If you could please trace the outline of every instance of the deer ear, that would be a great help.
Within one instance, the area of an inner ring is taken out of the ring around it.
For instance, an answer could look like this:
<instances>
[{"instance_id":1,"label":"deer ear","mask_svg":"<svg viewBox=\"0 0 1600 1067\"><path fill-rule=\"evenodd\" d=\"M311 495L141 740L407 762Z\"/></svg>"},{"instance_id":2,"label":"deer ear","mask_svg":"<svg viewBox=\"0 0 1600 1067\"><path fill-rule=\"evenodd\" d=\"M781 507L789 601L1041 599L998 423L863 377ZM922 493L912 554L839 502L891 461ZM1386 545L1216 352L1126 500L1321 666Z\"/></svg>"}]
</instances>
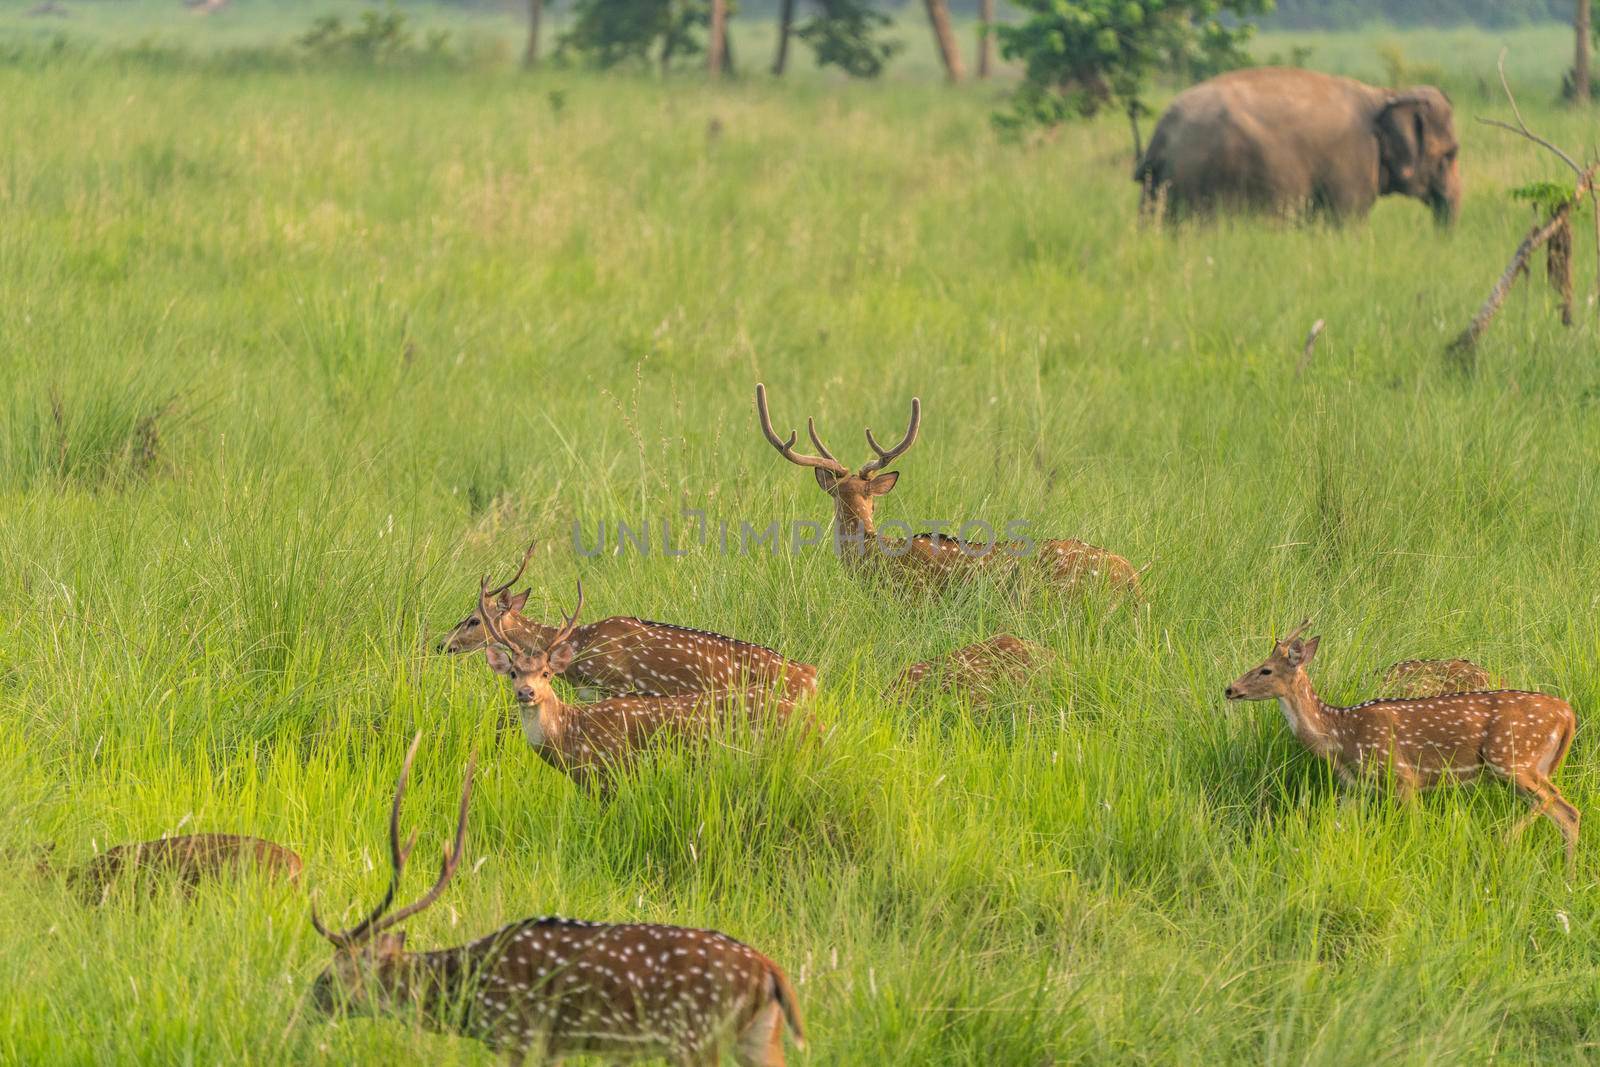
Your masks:
<instances>
[{"instance_id":1,"label":"deer ear","mask_svg":"<svg viewBox=\"0 0 1600 1067\"><path fill-rule=\"evenodd\" d=\"M491 669L498 674L509 675L512 667L512 661L510 655L497 645L490 645L485 648L486 660Z\"/></svg>"},{"instance_id":2,"label":"deer ear","mask_svg":"<svg viewBox=\"0 0 1600 1067\"><path fill-rule=\"evenodd\" d=\"M559 674L566 670L573 660L575 653L573 645L569 642L564 642L547 653L547 662L552 672Z\"/></svg>"},{"instance_id":3,"label":"deer ear","mask_svg":"<svg viewBox=\"0 0 1600 1067\"><path fill-rule=\"evenodd\" d=\"M836 484L838 479L837 475L832 472L819 468L813 468L816 480L820 488L826 492L831 492Z\"/></svg>"},{"instance_id":4,"label":"deer ear","mask_svg":"<svg viewBox=\"0 0 1600 1067\"><path fill-rule=\"evenodd\" d=\"M894 488L898 478L898 471L889 471L876 476L869 482L869 495L876 496L885 495Z\"/></svg>"},{"instance_id":5,"label":"deer ear","mask_svg":"<svg viewBox=\"0 0 1600 1067\"><path fill-rule=\"evenodd\" d=\"M378 955L385 957L394 957L403 955L406 937L406 933L402 931L386 934L381 936L376 947Z\"/></svg>"},{"instance_id":6,"label":"deer ear","mask_svg":"<svg viewBox=\"0 0 1600 1067\"><path fill-rule=\"evenodd\" d=\"M521 612L527 601L531 592L531 588L508 598L502 598L502 604L505 610L512 611Z\"/></svg>"},{"instance_id":7,"label":"deer ear","mask_svg":"<svg viewBox=\"0 0 1600 1067\"><path fill-rule=\"evenodd\" d=\"M1320 641L1320 634L1305 642L1301 648L1299 654L1299 662L1301 666L1309 663L1314 657Z\"/></svg>"}]
</instances>

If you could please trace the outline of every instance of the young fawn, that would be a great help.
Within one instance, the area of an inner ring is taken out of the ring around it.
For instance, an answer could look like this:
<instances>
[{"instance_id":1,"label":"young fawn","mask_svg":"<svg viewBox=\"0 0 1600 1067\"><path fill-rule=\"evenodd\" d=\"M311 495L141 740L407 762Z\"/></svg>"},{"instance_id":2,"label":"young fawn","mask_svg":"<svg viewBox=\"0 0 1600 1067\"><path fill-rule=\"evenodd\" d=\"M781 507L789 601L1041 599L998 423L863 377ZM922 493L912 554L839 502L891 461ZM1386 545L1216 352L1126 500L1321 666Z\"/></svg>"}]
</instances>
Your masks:
<instances>
[{"instance_id":1,"label":"young fawn","mask_svg":"<svg viewBox=\"0 0 1600 1067\"><path fill-rule=\"evenodd\" d=\"M1511 782L1534 806L1512 831L1513 838L1543 814L1564 834L1568 875L1574 874L1580 815L1549 780L1568 752L1577 725L1572 707L1560 698L1531 692L1496 691L1447 694L1421 699L1385 699L1345 708L1326 704L1318 697L1306 671L1321 638L1301 639L1309 620L1274 645L1270 657L1225 688L1228 701L1277 699L1293 734L1314 753L1330 761L1348 782L1391 776L1402 800L1448 779L1470 779L1485 769Z\"/></svg>"},{"instance_id":2,"label":"young fawn","mask_svg":"<svg viewBox=\"0 0 1600 1067\"><path fill-rule=\"evenodd\" d=\"M956 649L932 660L914 663L906 668L892 685L890 693L902 699L908 699L919 689L933 688L940 692L964 694L974 705L987 704L997 686L1007 683L1016 684L1054 660L1054 655L1048 648L1002 633L976 643Z\"/></svg>"},{"instance_id":3,"label":"young fawn","mask_svg":"<svg viewBox=\"0 0 1600 1067\"><path fill-rule=\"evenodd\" d=\"M775 685L797 700L814 694L818 675L815 666L791 660L769 648L711 632L630 617L613 617L576 627L565 639L574 651L571 660L559 673L572 684L604 693L635 693L656 696L696 693L740 686ZM493 589L441 642L441 651L464 652L484 648L490 640L486 617L523 647L552 648L559 628L534 622L520 614L530 592L511 595L507 592L520 578L535 548L530 545L513 579Z\"/></svg>"},{"instance_id":4,"label":"young fawn","mask_svg":"<svg viewBox=\"0 0 1600 1067\"><path fill-rule=\"evenodd\" d=\"M255 837L221 833L199 833L115 846L72 869L66 875L67 885L87 903L103 903L119 882L135 883L141 891L152 892L165 882L174 882L191 894L202 882L250 872L274 880L296 881L302 869L302 859L289 848Z\"/></svg>"},{"instance_id":5,"label":"young fawn","mask_svg":"<svg viewBox=\"0 0 1600 1067\"><path fill-rule=\"evenodd\" d=\"M714 1065L728 1044L742 1067L782 1067L784 1023L803 1046L803 1029L794 992L781 968L761 953L718 932L661 925L596 923L550 917L517 921L466 945L432 951L407 952L404 933L393 928L438 900L459 866L464 848L473 771L469 762L454 838L433 885L417 902L390 913L414 840L402 847L399 825L401 805L420 733L408 751L396 788L389 820L391 881L379 905L351 929L332 932L312 909L312 925L336 947L333 961L314 982L313 1003L326 1014L342 1011L367 1014L411 1010L432 1028L477 1039L515 1064L555 1062L566 1056L592 1054L613 1062L665 1056L682 1065Z\"/></svg>"},{"instance_id":6,"label":"young fawn","mask_svg":"<svg viewBox=\"0 0 1600 1067\"><path fill-rule=\"evenodd\" d=\"M1394 663L1383 672L1381 690L1386 697L1420 698L1450 693L1483 691L1495 688L1495 680L1488 670L1466 659L1408 660Z\"/></svg>"},{"instance_id":7,"label":"young fawn","mask_svg":"<svg viewBox=\"0 0 1600 1067\"><path fill-rule=\"evenodd\" d=\"M592 782L607 789L612 774L655 740L671 736L695 741L708 735L725 722L741 715L755 721L768 711L779 721L786 721L795 706L795 698L759 685L671 696L618 696L583 705L568 705L557 696L551 684L553 677L567 668L576 653L570 640L582 608L582 586L579 582L577 607L542 649L527 649L502 630L488 607L487 578L479 591L489 636L486 658L492 670L508 679L516 699L525 737L543 760L584 786Z\"/></svg>"},{"instance_id":8,"label":"young fawn","mask_svg":"<svg viewBox=\"0 0 1600 1067\"><path fill-rule=\"evenodd\" d=\"M887 450L880 446L869 428L866 432L867 442L877 457L853 473L835 458L819 438L812 419L807 419L807 431L819 456L796 453L797 432L791 432L786 441L773 430L764 385L756 385L756 406L761 429L768 442L790 463L813 469L818 486L834 500L833 534L835 547L851 566L892 567L897 575L926 584L938 584L971 576L979 570L1016 563L1027 549L1020 542L998 541L991 545L971 543L943 535L917 535L907 539L881 538L877 533L873 517L875 499L890 492L897 484L898 472L883 469L913 446L920 426L920 400L913 397L910 423L900 443ZM1116 590L1138 596L1138 573L1125 558L1080 540L1043 540L1034 548L1054 582L1069 592L1089 583L1104 582Z\"/></svg>"}]
</instances>

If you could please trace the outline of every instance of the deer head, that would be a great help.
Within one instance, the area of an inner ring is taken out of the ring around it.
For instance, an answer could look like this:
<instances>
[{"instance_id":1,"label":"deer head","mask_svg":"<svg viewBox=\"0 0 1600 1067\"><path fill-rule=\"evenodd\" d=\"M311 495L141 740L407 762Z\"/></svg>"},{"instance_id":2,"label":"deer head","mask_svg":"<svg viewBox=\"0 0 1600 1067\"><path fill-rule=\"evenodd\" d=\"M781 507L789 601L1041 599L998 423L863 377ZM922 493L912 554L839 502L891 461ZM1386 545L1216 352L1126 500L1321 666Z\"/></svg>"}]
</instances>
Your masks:
<instances>
[{"instance_id":1,"label":"deer head","mask_svg":"<svg viewBox=\"0 0 1600 1067\"><path fill-rule=\"evenodd\" d=\"M1300 636L1310 625L1310 619L1304 621L1289 634L1274 643L1273 651L1263 662L1246 672L1225 689L1225 698L1231 701L1251 701L1276 699L1290 695L1297 679L1315 655L1321 636L1303 642Z\"/></svg>"},{"instance_id":2,"label":"deer head","mask_svg":"<svg viewBox=\"0 0 1600 1067\"><path fill-rule=\"evenodd\" d=\"M487 644L487 629L484 624L486 599L482 598L474 611L460 621L442 638L438 647L439 651L449 653L463 653L483 647ZM487 592L492 602L488 607L497 621L508 612L521 612L531 592L529 588L517 594L511 594L510 590L522 576L536 548L536 542L531 542L525 552L517 570L510 580Z\"/></svg>"},{"instance_id":3,"label":"deer head","mask_svg":"<svg viewBox=\"0 0 1600 1067\"><path fill-rule=\"evenodd\" d=\"M440 896L452 878L462 858L476 757L469 758L452 847L445 849L436 883L418 901L390 913L405 866L416 840L415 834L402 846L399 823L403 795L421 736L420 731L411 742L398 780L390 815L389 835L392 874L388 888L378 905L361 922L343 931L332 931L323 924L313 904L310 920L317 931L335 946L335 958L313 984L313 1003L326 1013L342 1008L367 1014L405 998L409 982L404 932L389 932L398 924L428 907Z\"/></svg>"},{"instance_id":4,"label":"deer head","mask_svg":"<svg viewBox=\"0 0 1600 1067\"><path fill-rule=\"evenodd\" d=\"M490 669L508 679L519 704L529 706L544 703L547 698L553 698L551 679L571 665L575 650L568 640L577 625L583 602L581 579L578 583L576 607L543 650L528 650L509 637L501 627L489 601L488 578L484 577L480 586L478 614L484 619L487 643L485 653Z\"/></svg>"},{"instance_id":5,"label":"deer head","mask_svg":"<svg viewBox=\"0 0 1600 1067\"><path fill-rule=\"evenodd\" d=\"M920 399L912 398L910 423L901 443L885 451L877 442L870 428L865 431L867 442L878 458L865 464L853 474L831 454L818 435L812 418L807 419L808 434L819 455L813 456L794 452L798 432L791 431L786 441L775 432L769 415L764 384L756 386L756 406L762 430L766 438L783 457L796 465L813 468L819 487L833 498L835 506L835 525L840 532L873 532L872 517L874 499L891 491L896 484L898 472L882 470L910 448L915 441L920 423Z\"/></svg>"}]
</instances>

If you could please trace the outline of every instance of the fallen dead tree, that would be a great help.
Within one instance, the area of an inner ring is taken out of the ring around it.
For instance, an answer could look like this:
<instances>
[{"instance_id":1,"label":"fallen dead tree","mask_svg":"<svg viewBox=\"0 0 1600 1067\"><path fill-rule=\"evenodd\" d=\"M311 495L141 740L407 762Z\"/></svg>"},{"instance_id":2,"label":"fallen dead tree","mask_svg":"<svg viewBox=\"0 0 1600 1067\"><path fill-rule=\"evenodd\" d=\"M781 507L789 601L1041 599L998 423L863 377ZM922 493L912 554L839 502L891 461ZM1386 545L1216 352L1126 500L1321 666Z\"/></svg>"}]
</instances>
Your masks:
<instances>
[{"instance_id":1,"label":"fallen dead tree","mask_svg":"<svg viewBox=\"0 0 1600 1067\"><path fill-rule=\"evenodd\" d=\"M1449 344L1448 354L1460 358L1469 354L1501 308L1517 278L1528 273L1531 257L1542 247L1546 249L1546 279L1559 295L1563 325L1573 325L1574 257L1575 248L1573 218L1587 201L1592 209L1600 207L1596 187L1600 172L1600 161L1581 167L1567 152L1530 130L1524 121L1504 74L1504 51L1500 59L1500 77L1517 125L1490 119L1478 120L1520 135L1552 153L1573 172L1577 180L1574 187L1555 182L1536 182L1513 191L1514 197L1533 203L1540 216L1520 243L1510 261L1467 327ZM1600 209L1594 212L1597 265L1600 264ZM1596 294L1600 297L1600 279Z\"/></svg>"}]
</instances>

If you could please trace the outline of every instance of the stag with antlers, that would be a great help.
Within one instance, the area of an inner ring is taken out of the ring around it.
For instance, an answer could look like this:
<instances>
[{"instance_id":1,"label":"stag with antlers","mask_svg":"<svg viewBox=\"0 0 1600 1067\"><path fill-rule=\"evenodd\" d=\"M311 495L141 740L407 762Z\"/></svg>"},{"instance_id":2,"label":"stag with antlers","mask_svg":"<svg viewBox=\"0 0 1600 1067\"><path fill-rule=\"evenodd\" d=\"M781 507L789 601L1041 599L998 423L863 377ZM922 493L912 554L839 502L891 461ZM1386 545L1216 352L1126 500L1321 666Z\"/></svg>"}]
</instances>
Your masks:
<instances>
[{"instance_id":1,"label":"stag with antlers","mask_svg":"<svg viewBox=\"0 0 1600 1067\"><path fill-rule=\"evenodd\" d=\"M575 627L563 640L573 648L573 657L559 673L569 683L604 694L678 695L741 687L773 686L797 700L815 693L818 671L813 665L788 659L773 649L712 632L620 615ZM494 588L441 640L441 651L460 653L484 648L491 642L487 619L521 648L554 648L559 627L540 624L522 615L530 590L511 595L536 547L530 544L513 578Z\"/></svg>"},{"instance_id":2,"label":"stag with antlers","mask_svg":"<svg viewBox=\"0 0 1600 1067\"><path fill-rule=\"evenodd\" d=\"M568 1055L593 1054L613 1062L665 1056L685 1065L714 1065L729 1044L741 1067L783 1067L785 1022L799 1046L804 1040L796 997L783 971L765 955L716 931L649 924L608 924L549 917L515 922L468 944L434 951L408 952L399 924L439 899L458 868L463 854L473 773L469 761L454 838L433 885L417 902L390 913L415 837L402 846L399 819L405 788L421 734L410 745L397 785L389 817L390 883L379 905L355 926L339 932L328 929L312 908L311 923L335 948L334 960L313 985L313 1001L322 1012L378 1013L411 1010L433 1028L477 1039L512 1062L555 1062Z\"/></svg>"},{"instance_id":3,"label":"stag with antlers","mask_svg":"<svg viewBox=\"0 0 1600 1067\"><path fill-rule=\"evenodd\" d=\"M728 722L741 717L758 724L768 713L780 723L787 720L796 703L795 698L766 686L752 685L670 696L618 696L579 706L563 702L552 688L552 678L569 667L576 653L571 638L577 629L583 601L581 581L578 585L577 606L542 648L527 648L500 627L488 603L487 577L480 588L480 610L488 625L486 658L492 670L508 679L517 702L525 737L544 761L572 777L581 787L593 783L606 790L615 771L657 740L671 738L693 741L703 739Z\"/></svg>"},{"instance_id":4,"label":"stag with antlers","mask_svg":"<svg viewBox=\"0 0 1600 1067\"><path fill-rule=\"evenodd\" d=\"M911 448L917 438L921 417L920 398L912 398L910 423L900 442L889 450L881 447L869 427L864 434L876 457L853 473L835 458L819 437L813 419L807 418L807 432L818 455L795 452L796 430L783 439L773 428L764 385L756 385L756 406L761 429L768 442L790 463L813 469L818 485L834 502L833 538L835 547L852 566L891 567L897 576L926 584L940 584L967 577L983 570L1015 563L1028 554L1029 546L1010 541L976 544L937 534L924 534L905 539L879 537L873 519L875 498L888 494L897 484L898 472L884 469ZM1125 558L1077 539L1046 540L1034 547L1038 558L1044 562L1053 581L1068 592L1097 581L1137 597L1139 574Z\"/></svg>"},{"instance_id":5,"label":"stag with antlers","mask_svg":"<svg viewBox=\"0 0 1600 1067\"><path fill-rule=\"evenodd\" d=\"M1568 875L1574 874L1580 815L1550 780L1572 745L1576 724L1573 708L1564 700L1544 694L1507 690L1444 694L1424 699L1382 699L1348 707L1329 705L1319 698L1306 671L1318 648L1320 637L1302 640L1309 619L1275 644L1270 656L1225 688L1228 701L1277 699L1293 733L1312 752L1330 761L1344 779L1351 782L1391 777L1402 800L1447 780L1472 778L1485 770L1510 782L1534 807L1511 831L1514 838L1541 815L1548 817L1564 835Z\"/></svg>"}]
</instances>

